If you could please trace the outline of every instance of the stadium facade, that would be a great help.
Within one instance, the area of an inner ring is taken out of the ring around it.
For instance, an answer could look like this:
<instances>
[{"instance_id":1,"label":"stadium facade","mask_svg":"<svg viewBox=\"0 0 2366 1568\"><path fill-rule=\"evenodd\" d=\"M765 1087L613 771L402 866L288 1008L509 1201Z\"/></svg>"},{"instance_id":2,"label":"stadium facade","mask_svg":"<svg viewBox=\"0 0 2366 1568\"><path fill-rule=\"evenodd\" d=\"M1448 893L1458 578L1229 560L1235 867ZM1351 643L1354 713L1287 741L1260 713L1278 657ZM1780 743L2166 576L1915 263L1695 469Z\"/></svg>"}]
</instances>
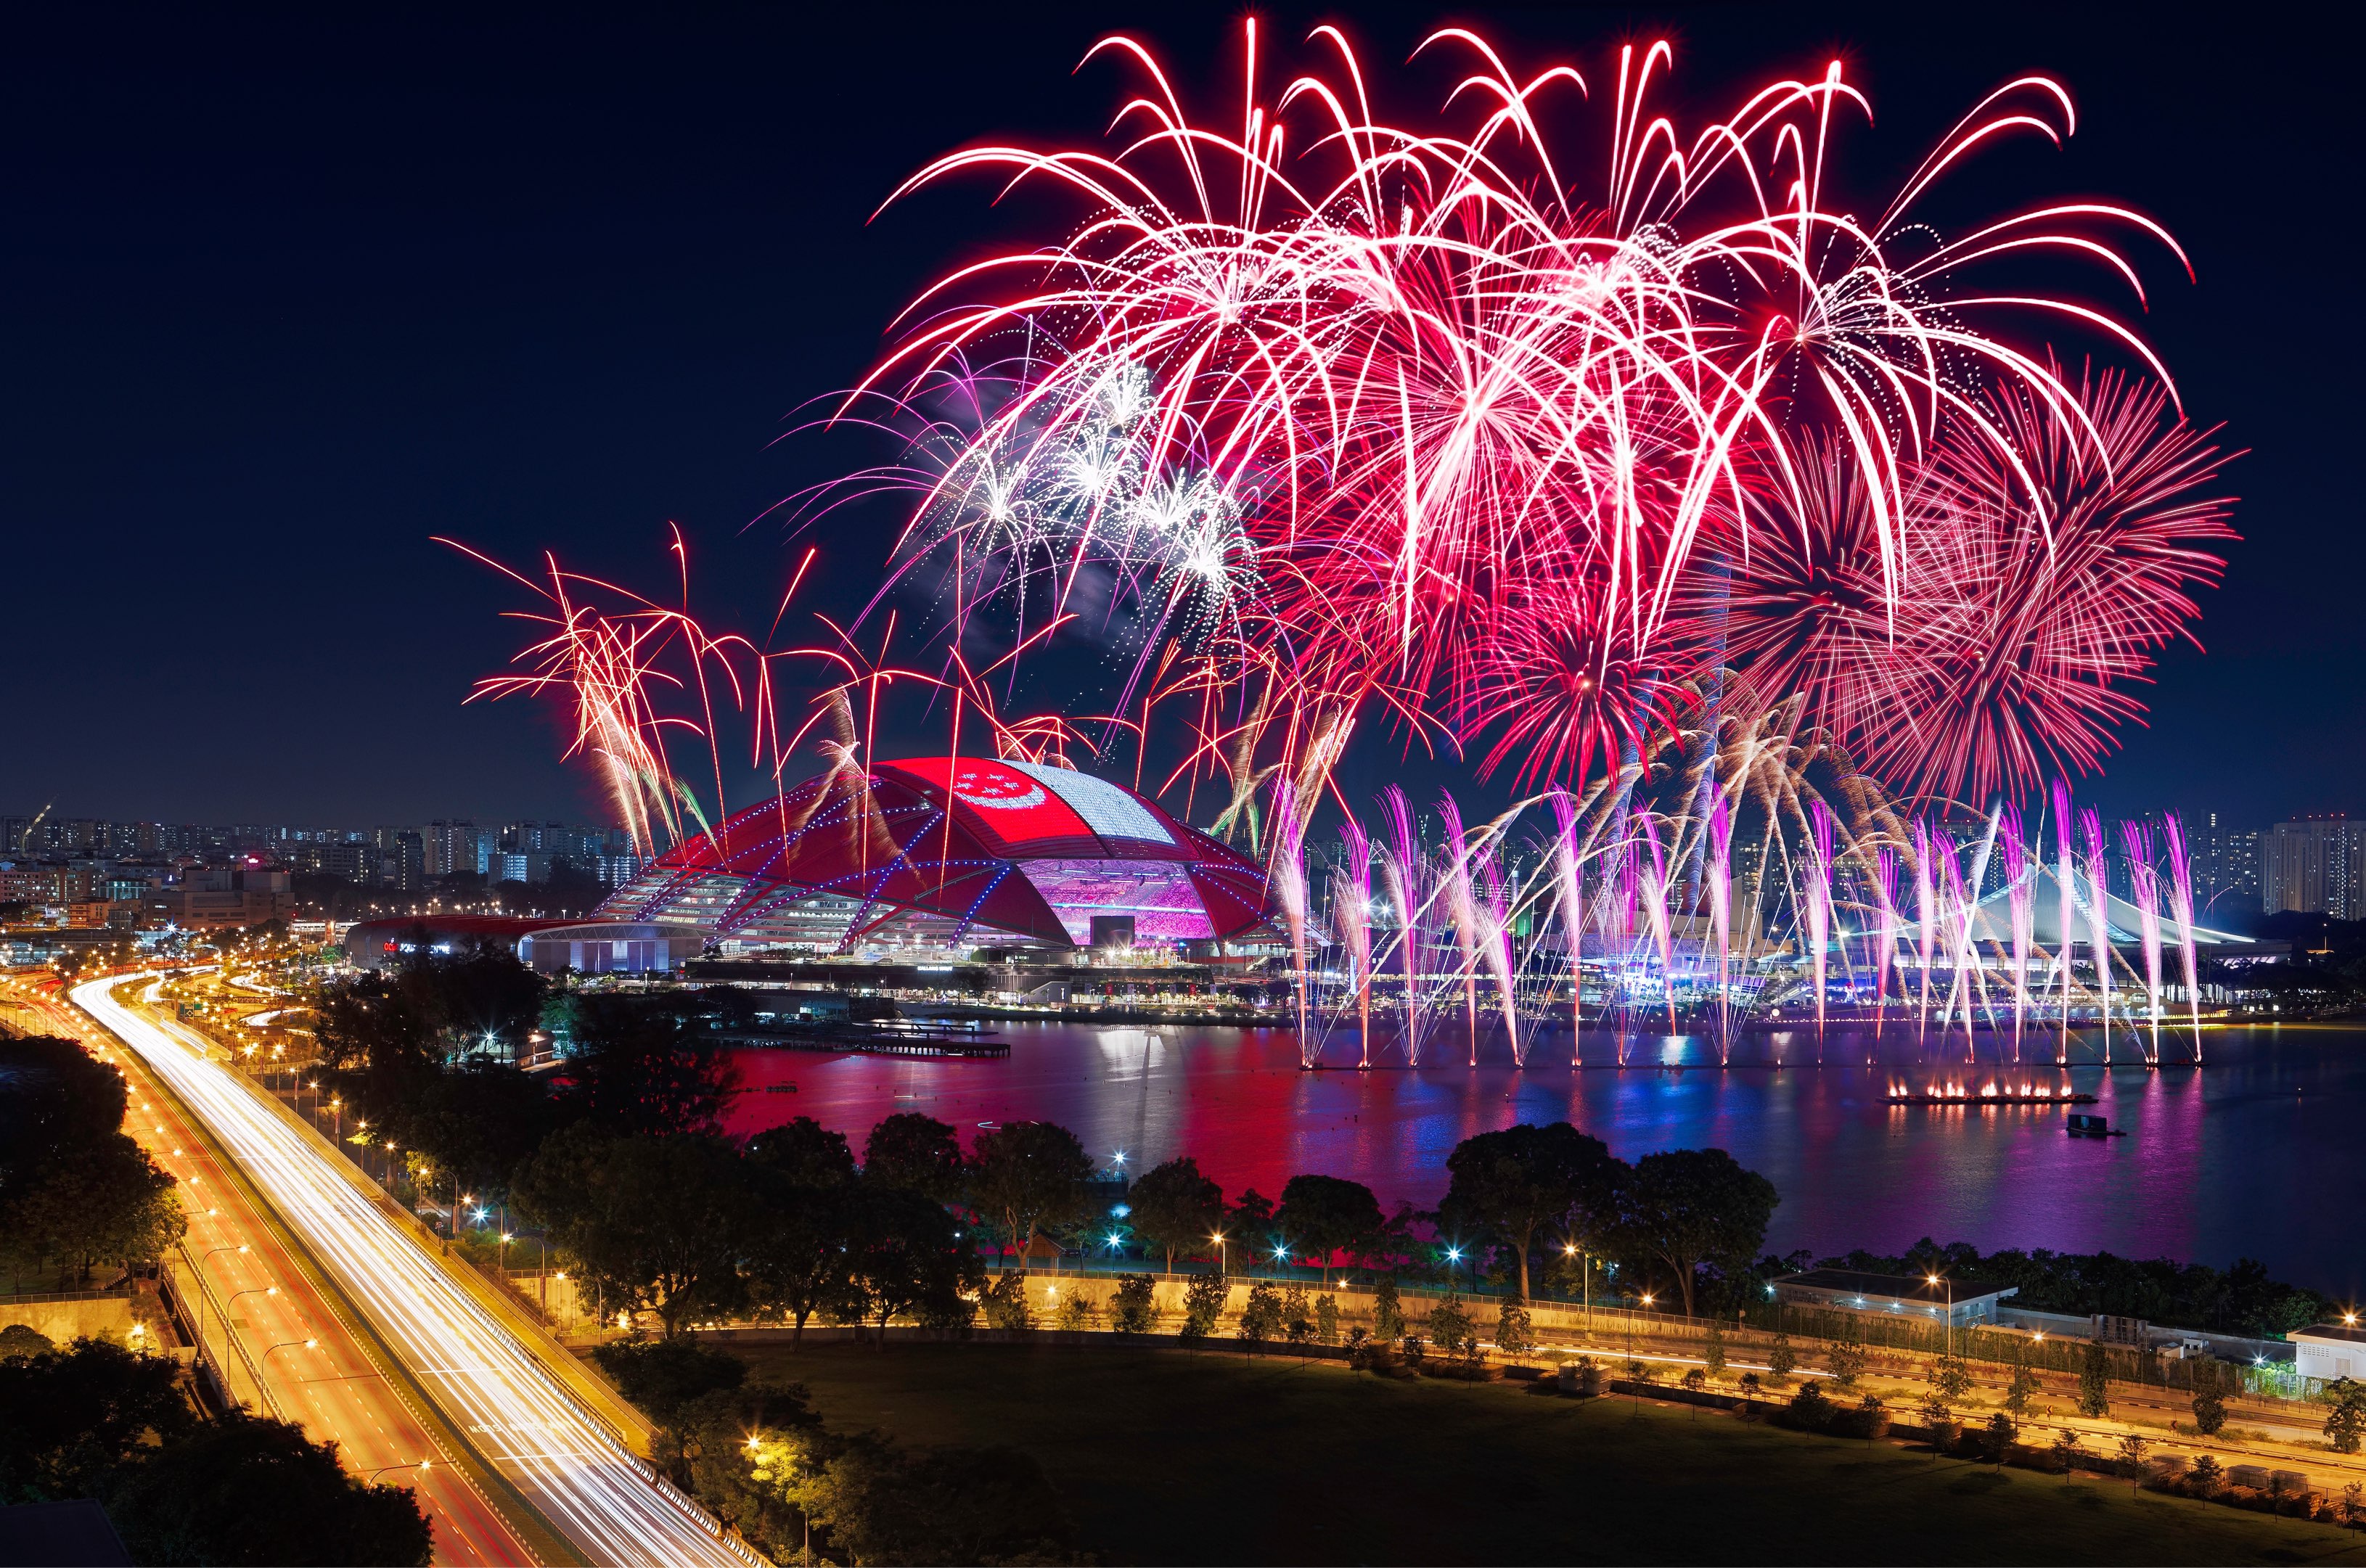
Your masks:
<instances>
[{"instance_id":1,"label":"stadium facade","mask_svg":"<svg viewBox=\"0 0 2366 1568\"><path fill-rule=\"evenodd\" d=\"M640 972L674 968L701 954L858 958L872 961L970 956L984 948L1031 950L1050 958L1113 941L1169 947L1242 937L1268 924L1277 912L1261 867L1129 789L1068 768L986 758L924 757L832 772L744 811L658 858L581 922L533 932L519 942L519 957L538 969Z\"/></svg>"}]
</instances>

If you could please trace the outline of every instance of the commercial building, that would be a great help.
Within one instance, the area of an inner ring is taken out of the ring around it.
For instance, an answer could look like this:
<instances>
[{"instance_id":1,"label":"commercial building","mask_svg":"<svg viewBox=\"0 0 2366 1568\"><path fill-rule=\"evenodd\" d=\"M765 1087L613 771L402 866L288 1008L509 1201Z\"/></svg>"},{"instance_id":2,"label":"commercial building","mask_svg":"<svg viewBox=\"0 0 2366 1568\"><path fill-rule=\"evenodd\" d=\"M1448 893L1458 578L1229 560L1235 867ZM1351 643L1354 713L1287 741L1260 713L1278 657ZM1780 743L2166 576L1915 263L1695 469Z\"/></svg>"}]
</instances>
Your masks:
<instances>
[{"instance_id":1,"label":"commercial building","mask_svg":"<svg viewBox=\"0 0 2366 1568\"><path fill-rule=\"evenodd\" d=\"M1074 770L1022 762L932 756L831 773L741 812L655 860L580 924L535 933L520 942L520 957L538 969L627 969L679 964L707 951L726 956L842 957L875 962L1021 949L1064 955L1131 926L1131 946L1168 947L1234 938L1264 925L1276 912L1261 867L1130 790Z\"/></svg>"},{"instance_id":2,"label":"commercial building","mask_svg":"<svg viewBox=\"0 0 2366 1568\"><path fill-rule=\"evenodd\" d=\"M430 957L442 958L463 954L480 946L514 953L523 937L559 923L552 921L493 916L435 914L424 916L410 914L360 922L345 929L344 942L347 961L362 969L377 969L404 962L424 950Z\"/></svg>"}]
</instances>

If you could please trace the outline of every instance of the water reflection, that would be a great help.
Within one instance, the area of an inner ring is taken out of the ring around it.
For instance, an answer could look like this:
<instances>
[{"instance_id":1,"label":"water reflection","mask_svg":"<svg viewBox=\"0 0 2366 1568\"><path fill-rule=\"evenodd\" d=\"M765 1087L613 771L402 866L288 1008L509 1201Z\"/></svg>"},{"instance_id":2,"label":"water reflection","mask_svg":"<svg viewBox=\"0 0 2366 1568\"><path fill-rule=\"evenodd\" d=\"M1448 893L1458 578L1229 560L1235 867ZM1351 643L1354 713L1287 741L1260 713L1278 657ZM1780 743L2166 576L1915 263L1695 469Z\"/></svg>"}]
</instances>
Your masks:
<instances>
[{"instance_id":1,"label":"water reflection","mask_svg":"<svg viewBox=\"0 0 2366 1568\"><path fill-rule=\"evenodd\" d=\"M1525 1070L1484 1050L1475 1070L1457 1052L1434 1067L1301 1071L1288 1030L1001 1025L1014 1049L1008 1061L923 1061L760 1051L736 1053L748 1092L736 1103L731 1130L741 1135L802 1113L860 1138L882 1115L919 1109L971 1134L978 1122L1039 1117L1070 1126L1100 1158L1124 1148L1132 1170L1189 1152L1233 1194L1248 1186L1273 1197L1292 1173L1318 1170L1366 1182L1387 1202L1435 1203L1448 1154L1460 1138L1520 1121L1572 1120L1628 1159L1668 1147L1721 1146L1774 1180L1784 1196L1768 1242L1775 1249L1900 1249L1925 1234L1976 1243L2229 1261L2257 1256L2281 1275L2348 1296L2366 1293L2366 1251L2354 1228L2366 1205L2366 1032L2324 1029L2232 1031L2210 1036L2210 1067L2100 1065L2093 1041L2074 1041L2073 1067L1996 1068L1997 1044L1981 1035L1979 1065L1966 1065L1964 1043L1832 1032L1819 1068L1813 1030L1758 1035L1737 1045L1733 1070L1718 1070L1708 1041L1673 1035L1629 1037L1623 1070L1609 1037L1586 1036L1583 1068L1572 1068L1567 1030L1541 1041ZM2070 1139L2056 1106L1903 1106L1890 1103L1889 1085L1986 1081L2066 1083L2129 1137ZM796 1094L760 1092L791 1081Z\"/></svg>"}]
</instances>

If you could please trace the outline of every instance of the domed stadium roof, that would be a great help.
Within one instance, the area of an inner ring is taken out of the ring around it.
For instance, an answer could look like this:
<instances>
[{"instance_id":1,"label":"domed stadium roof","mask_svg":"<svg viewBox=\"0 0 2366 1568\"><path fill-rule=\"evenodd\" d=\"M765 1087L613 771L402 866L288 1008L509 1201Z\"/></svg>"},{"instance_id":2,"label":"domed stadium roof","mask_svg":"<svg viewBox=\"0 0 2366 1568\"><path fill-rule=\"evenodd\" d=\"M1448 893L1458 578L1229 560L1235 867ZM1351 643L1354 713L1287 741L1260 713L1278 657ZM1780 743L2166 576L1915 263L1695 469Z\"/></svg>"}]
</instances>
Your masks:
<instances>
[{"instance_id":1,"label":"domed stadium roof","mask_svg":"<svg viewBox=\"0 0 2366 1568\"><path fill-rule=\"evenodd\" d=\"M1065 947L1090 942L1094 916L1130 917L1137 942L1158 944L1239 935L1275 913L1262 868L1129 789L1068 768L982 758L928 757L835 771L742 812L661 857L600 906L593 920L702 928L730 951L788 947L833 952L896 946L944 948L1018 941Z\"/></svg>"}]
</instances>

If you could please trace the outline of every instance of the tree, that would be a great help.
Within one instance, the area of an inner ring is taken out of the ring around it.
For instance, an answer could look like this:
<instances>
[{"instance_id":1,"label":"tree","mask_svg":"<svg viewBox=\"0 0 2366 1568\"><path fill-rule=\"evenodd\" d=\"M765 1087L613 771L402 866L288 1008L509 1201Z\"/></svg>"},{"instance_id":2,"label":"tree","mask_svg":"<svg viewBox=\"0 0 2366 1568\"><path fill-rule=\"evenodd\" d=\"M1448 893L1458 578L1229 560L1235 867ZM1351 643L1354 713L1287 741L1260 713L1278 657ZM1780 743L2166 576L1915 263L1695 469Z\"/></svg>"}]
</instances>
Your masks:
<instances>
[{"instance_id":1,"label":"tree","mask_svg":"<svg viewBox=\"0 0 2366 1568\"><path fill-rule=\"evenodd\" d=\"M2215 1436L2224 1427L2226 1417L2226 1407L2222 1378L2215 1360L2204 1359L2193 1363L2191 1409L2197 1430L2205 1436Z\"/></svg>"},{"instance_id":2,"label":"tree","mask_svg":"<svg viewBox=\"0 0 2366 1568\"><path fill-rule=\"evenodd\" d=\"M683 1339L646 1340L613 1340L593 1350L593 1358L625 1396L659 1424L654 1452L676 1482L686 1482L697 1442L687 1412L709 1396L738 1391L747 1381L747 1364L735 1356Z\"/></svg>"},{"instance_id":3,"label":"tree","mask_svg":"<svg viewBox=\"0 0 2366 1568\"><path fill-rule=\"evenodd\" d=\"M133 1267L151 1262L180 1238L186 1226L173 1180L120 1128L128 1101L128 1086L116 1068L97 1061L73 1042L51 1037L0 1038L0 1258L19 1279L29 1271L66 1288L89 1279L102 1261Z\"/></svg>"},{"instance_id":4,"label":"tree","mask_svg":"<svg viewBox=\"0 0 2366 1568\"><path fill-rule=\"evenodd\" d=\"M2067 1472L2075 1464L2080 1454L2080 1437L2075 1428L2064 1428L2057 1430L2052 1444L2054 1461L2060 1471Z\"/></svg>"},{"instance_id":5,"label":"tree","mask_svg":"<svg viewBox=\"0 0 2366 1568\"><path fill-rule=\"evenodd\" d=\"M1837 1412L1835 1406L1813 1379L1806 1382L1788 1406L1791 1421L1803 1429L1813 1431L1826 1430Z\"/></svg>"},{"instance_id":6,"label":"tree","mask_svg":"<svg viewBox=\"0 0 2366 1568\"><path fill-rule=\"evenodd\" d=\"M1392 1342L1403 1337L1404 1326L1396 1275L1391 1272L1381 1275L1376 1282L1374 1289L1374 1337L1384 1343Z\"/></svg>"},{"instance_id":7,"label":"tree","mask_svg":"<svg viewBox=\"0 0 2366 1568\"><path fill-rule=\"evenodd\" d=\"M1831 1341L1826 1353L1827 1366L1836 1385L1842 1388L1853 1387L1865 1367L1868 1358L1861 1333L1853 1317L1842 1318L1838 1335Z\"/></svg>"},{"instance_id":8,"label":"tree","mask_svg":"<svg viewBox=\"0 0 2366 1568\"><path fill-rule=\"evenodd\" d=\"M1182 1337L1188 1339L1205 1338L1211 1333L1228 1299L1229 1287L1222 1275L1200 1274L1192 1277L1185 1290L1185 1318L1181 1330Z\"/></svg>"},{"instance_id":9,"label":"tree","mask_svg":"<svg viewBox=\"0 0 2366 1568\"><path fill-rule=\"evenodd\" d=\"M1787 1377L1797 1366L1797 1357L1786 1334L1779 1331L1774 1335L1769 1353L1769 1372L1778 1381Z\"/></svg>"},{"instance_id":10,"label":"tree","mask_svg":"<svg viewBox=\"0 0 2366 1568\"><path fill-rule=\"evenodd\" d=\"M294 1424L236 1413L158 1449L122 1471L107 1487L107 1510L135 1562L172 1563L304 1563L378 1567L429 1563L433 1533L411 1489L400 1484L371 1484L344 1472L334 1444L311 1443Z\"/></svg>"},{"instance_id":11,"label":"tree","mask_svg":"<svg viewBox=\"0 0 2366 1568\"><path fill-rule=\"evenodd\" d=\"M1728 1274L1744 1271L1763 1243L1765 1230L1779 1199L1772 1182L1741 1166L1724 1149L1670 1150L1643 1157L1619 1187L1617 1234L1630 1249L1665 1264L1675 1275L1687 1317L1695 1314L1696 1273L1704 1263L1717 1264Z\"/></svg>"},{"instance_id":12,"label":"tree","mask_svg":"<svg viewBox=\"0 0 2366 1568\"><path fill-rule=\"evenodd\" d=\"M1314 1303L1315 1342L1326 1346L1334 1346L1340 1343L1340 1316L1335 1296L1326 1293L1316 1296Z\"/></svg>"},{"instance_id":13,"label":"tree","mask_svg":"<svg viewBox=\"0 0 2366 1568\"><path fill-rule=\"evenodd\" d=\"M884 1346L885 1329L893 1316L912 1311L932 1325L950 1326L969 1320L964 1294L975 1294L985 1282L985 1269L941 1203L917 1191L886 1186L866 1187L854 1196L852 1237L849 1250L851 1282Z\"/></svg>"},{"instance_id":14,"label":"tree","mask_svg":"<svg viewBox=\"0 0 2366 1568\"><path fill-rule=\"evenodd\" d=\"M1219 1184L1202 1175L1194 1159L1187 1156L1166 1161L1136 1180L1127 1193L1131 1224L1146 1244L1166 1253L1166 1273L1173 1274L1175 1255L1200 1247L1212 1247L1211 1238L1222 1228L1224 1215L1222 1193Z\"/></svg>"},{"instance_id":15,"label":"tree","mask_svg":"<svg viewBox=\"0 0 2366 1568\"><path fill-rule=\"evenodd\" d=\"M1704 1362L1707 1372L1712 1378L1721 1376L1727 1366L1726 1348L1720 1324L1713 1317L1708 1323L1704 1341Z\"/></svg>"},{"instance_id":16,"label":"tree","mask_svg":"<svg viewBox=\"0 0 2366 1568\"><path fill-rule=\"evenodd\" d=\"M2189 1479L2191 1488L2196 1495L2206 1498L2216 1494L2223 1483L2224 1469L2214 1456L2205 1453L2197 1457L2190 1467Z\"/></svg>"},{"instance_id":17,"label":"tree","mask_svg":"<svg viewBox=\"0 0 2366 1568\"><path fill-rule=\"evenodd\" d=\"M1494 1339L1495 1346L1510 1356L1525 1355L1535 1348L1532 1315L1524 1300L1516 1296L1505 1298L1499 1310Z\"/></svg>"},{"instance_id":18,"label":"tree","mask_svg":"<svg viewBox=\"0 0 2366 1568\"><path fill-rule=\"evenodd\" d=\"M1300 1255L1316 1258L1327 1286L1333 1255L1345 1251L1353 1257L1368 1248L1385 1225L1385 1217L1371 1190L1361 1183L1325 1175L1306 1174L1292 1177L1285 1186L1276 1221L1282 1237Z\"/></svg>"},{"instance_id":19,"label":"tree","mask_svg":"<svg viewBox=\"0 0 2366 1568\"><path fill-rule=\"evenodd\" d=\"M1256 1348L1279 1337L1284 1323L1284 1308L1280 1294L1270 1282L1258 1281L1251 1287L1239 1317L1238 1336L1248 1347Z\"/></svg>"},{"instance_id":20,"label":"tree","mask_svg":"<svg viewBox=\"0 0 2366 1568\"><path fill-rule=\"evenodd\" d=\"M141 1354L102 1340L77 1338L64 1350L15 1351L0 1361L0 1505L94 1496L107 1474L149 1442L175 1440L194 1425L189 1406L177 1387L176 1365L167 1357Z\"/></svg>"},{"instance_id":21,"label":"tree","mask_svg":"<svg viewBox=\"0 0 2366 1568\"><path fill-rule=\"evenodd\" d=\"M1442 1350L1451 1352L1459 1350L1465 1340L1475 1338L1472 1321L1468 1311L1455 1295L1450 1294L1434 1306L1425 1318L1424 1336Z\"/></svg>"},{"instance_id":22,"label":"tree","mask_svg":"<svg viewBox=\"0 0 2366 1568\"><path fill-rule=\"evenodd\" d=\"M2101 1341L2090 1339L2086 1345L2080 1366L2078 1407L2082 1415L2090 1417L2101 1417L2109 1414L2108 1380L2109 1365L2107 1350Z\"/></svg>"},{"instance_id":23,"label":"tree","mask_svg":"<svg viewBox=\"0 0 2366 1568\"><path fill-rule=\"evenodd\" d=\"M1967 1363L1960 1356L1942 1355L1934 1360L1926 1372L1926 1380L1936 1396L1950 1406L1962 1403L1971 1391L1973 1381Z\"/></svg>"},{"instance_id":24,"label":"tree","mask_svg":"<svg viewBox=\"0 0 2366 1568\"><path fill-rule=\"evenodd\" d=\"M1020 1121L982 1133L975 1143L970 1196L981 1214L998 1226L1023 1263L1037 1234L1048 1226L1065 1224L1082 1216L1087 1203L1085 1184L1094 1171L1093 1162L1073 1133L1050 1122Z\"/></svg>"},{"instance_id":25,"label":"tree","mask_svg":"<svg viewBox=\"0 0 2366 1568\"><path fill-rule=\"evenodd\" d=\"M810 1117L801 1115L756 1135L746 1143L746 1157L752 1162L781 1173L793 1185L806 1189L828 1188L852 1183L858 1170L845 1134L823 1127Z\"/></svg>"},{"instance_id":26,"label":"tree","mask_svg":"<svg viewBox=\"0 0 2366 1568\"><path fill-rule=\"evenodd\" d=\"M1583 1200L1600 1197L1614 1189L1616 1164L1603 1143L1561 1121L1543 1126L1525 1124L1464 1139L1448 1158L1448 1190L1438 1212L1449 1226L1489 1238L1514 1254L1519 1295L1531 1294L1530 1260L1538 1232L1560 1226Z\"/></svg>"},{"instance_id":27,"label":"tree","mask_svg":"<svg viewBox=\"0 0 2366 1568\"><path fill-rule=\"evenodd\" d=\"M2349 1377L2337 1378L2326 1390L2326 1397L2333 1407L2325 1421L2323 1430L2333 1450L2344 1454L2357 1454L2366 1438L2366 1384Z\"/></svg>"},{"instance_id":28,"label":"tree","mask_svg":"<svg viewBox=\"0 0 2366 1568\"><path fill-rule=\"evenodd\" d=\"M850 1302L855 1294L849 1245L855 1193L846 1187L802 1188L776 1169L751 1167L751 1203L745 1250L749 1280L760 1306L793 1322L793 1345L801 1343L803 1328L811 1317Z\"/></svg>"},{"instance_id":29,"label":"tree","mask_svg":"<svg viewBox=\"0 0 2366 1568\"><path fill-rule=\"evenodd\" d=\"M727 1309L738 1303L741 1282L737 1265L743 1243L755 1228L750 1184L735 1152L719 1139L702 1136L614 1135L587 1121L556 1133L521 1170L513 1193L519 1209L547 1226L553 1240L598 1287L604 1301L656 1311L668 1338L678 1333L694 1311Z\"/></svg>"},{"instance_id":30,"label":"tree","mask_svg":"<svg viewBox=\"0 0 2366 1568\"><path fill-rule=\"evenodd\" d=\"M1982 1455L2000 1470L2010 1455L2019 1435L2018 1426L2011 1415L2000 1411L1991 1417L1981 1434Z\"/></svg>"},{"instance_id":31,"label":"tree","mask_svg":"<svg viewBox=\"0 0 2366 1568\"><path fill-rule=\"evenodd\" d=\"M1154 1323L1155 1301L1154 1281L1146 1274L1129 1273L1121 1276L1110 1298L1111 1326L1117 1332L1144 1333L1151 1331Z\"/></svg>"},{"instance_id":32,"label":"tree","mask_svg":"<svg viewBox=\"0 0 2366 1568\"><path fill-rule=\"evenodd\" d=\"M898 1113L875 1124L865 1143L862 1174L867 1181L916 1191L947 1204L961 1197L966 1177L966 1164L952 1126L918 1113Z\"/></svg>"},{"instance_id":33,"label":"tree","mask_svg":"<svg viewBox=\"0 0 2366 1568\"><path fill-rule=\"evenodd\" d=\"M2015 1340L2009 1349L2008 1354L2011 1372L2003 1401L2005 1408L2016 1416L2025 1414L2033 1397L2042 1385L2027 1362L2027 1352L2022 1345Z\"/></svg>"},{"instance_id":34,"label":"tree","mask_svg":"<svg viewBox=\"0 0 2366 1568\"><path fill-rule=\"evenodd\" d=\"M730 1061L695 1036L677 1008L668 1001L626 995L591 994L580 998L571 1029L572 1049L566 1063L570 1099L576 1113L614 1132L653 1135L720 1132L724 1110L738 1085Z\"/></svg>"},{"instance_id":35,"label":"tree","mask_svg":"<svg viewBox=\"0 0 2366 1568\"><path fill-rule=\"evenodd\" d=\"M983 1305L989 1326L997 1329L1009 1331L1026 1330L1031 1327L1032 1318L1026 1290L1027 1272L1022 1270L1007 1270L997 1273L983 1299Z\"/></svg>"},{"instance_id":36,"label":"tree","mask_svg":"<svg viewBox=\"0 0 2366 1568\"><path fill-rule=\"evenodd\" d=\"M2142 1478L2144 1459L2147 1446L2146 1439L2132 1432L2122 1436L2119 1444L2119 1452L2123 1469L2131 1480L2132 1485Z\"/></svg>"}]
</instances>

